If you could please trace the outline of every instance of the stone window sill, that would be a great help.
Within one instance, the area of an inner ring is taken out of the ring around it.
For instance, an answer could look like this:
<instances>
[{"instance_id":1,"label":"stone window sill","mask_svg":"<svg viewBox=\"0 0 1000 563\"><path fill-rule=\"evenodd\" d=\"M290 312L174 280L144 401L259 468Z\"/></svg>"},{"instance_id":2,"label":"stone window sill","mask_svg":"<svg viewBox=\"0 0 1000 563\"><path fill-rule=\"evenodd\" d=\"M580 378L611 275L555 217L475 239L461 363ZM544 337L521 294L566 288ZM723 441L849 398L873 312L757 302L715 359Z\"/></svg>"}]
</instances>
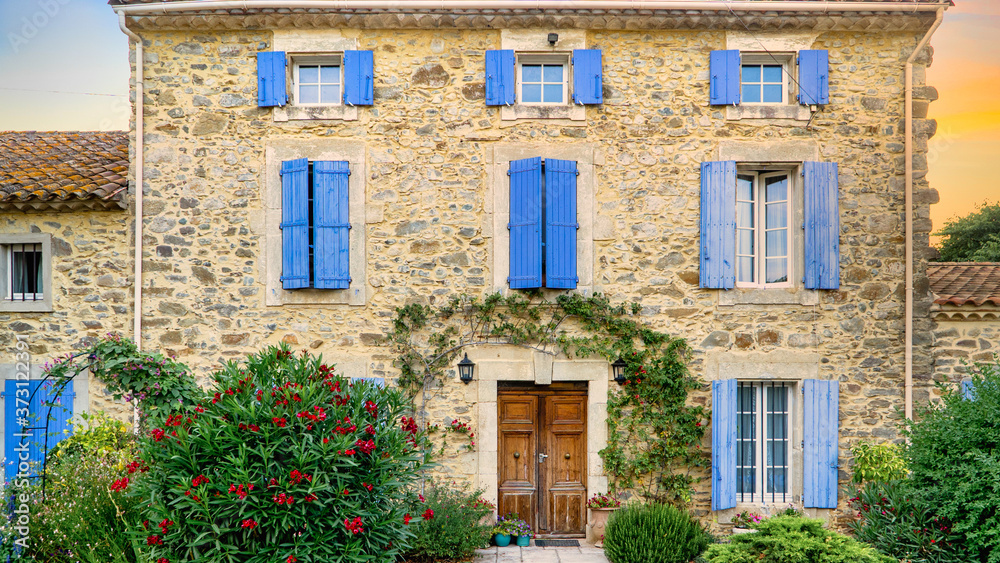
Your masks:
<instances>
[{"instance_id":1,"label":"stone window sill","mask_svg":"<svg viewBox=\"0 0 1000 563\"><path fill-rule=\"evenodd\" d=\"M741 105L733 106L731 105L726 107L726 119L732 121L756 119L778 119L800 121L808 121L811 116L811 112L808 106L798 104L794 105Z\"/></svg>"},{"instance_id":2,"label":"stone window sill","mask_svg":"<svg viewBox=\"0 0 1000 563\"><path fill-rule=\"evenodd\" d=\"M718 306L748 305L819 305L819 292L815 290L795 289L735 289L719 292Z\"/></svg>"},{"instance_id":3,"label":"stone window sill","mask_svg":"<svg viewBox=\"0 0 1000 563\"><path fill-rule=\"evenodd\" d=\"M358 119L358 108L354 106L339 105L335 106L313 106L307 107L289 105L281 107L275 107L273 111L273 118L275 122L280 122L304 120L331 120L354 121Z\"/></svg>"},{"instance_id":4,"label":"stone window sill","mask_svg":"<svg viewBox=\"0 0 1000 563\"><path fill-rule=\"evenodd\" d=\"M500 106L501 121L532 120L559 119L586 122L586 107L581 105L547 106L514 105L512 106Z\"/></svg>"}]
</instances>

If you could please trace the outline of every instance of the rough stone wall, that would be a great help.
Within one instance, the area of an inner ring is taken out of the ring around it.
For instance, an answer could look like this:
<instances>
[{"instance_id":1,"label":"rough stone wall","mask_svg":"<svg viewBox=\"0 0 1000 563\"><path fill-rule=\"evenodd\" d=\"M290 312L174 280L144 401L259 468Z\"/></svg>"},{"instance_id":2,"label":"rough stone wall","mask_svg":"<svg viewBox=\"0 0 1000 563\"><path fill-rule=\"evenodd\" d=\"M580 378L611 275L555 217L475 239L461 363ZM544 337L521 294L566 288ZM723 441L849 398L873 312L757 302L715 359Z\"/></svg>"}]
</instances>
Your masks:
<instances>
[{"instance_id":1,"label":"rough stone wall","mask_svg":"<svg viewBox=\"0 0 1000 563\"><path fill-rule=\"evenodd\" d=\"M490 272L490 234L485 212L486 165L494 143L553 144L586 142L599 145L605 163L597 167L597 215L613 226L611 238L596 242L594 288L617 300L641 300L643 319L654 327L686 338L694 345L693 372L701 373L707 353L799 352L818 355L820 375L841 380L841 457L857 438L897 439L894 417L903 400L904 261L903 156L903 68L920 32L821 32L812 48L830 49L831 101L810 122L726 121L724 109L707 106L709 50L726 48L725 31L587 31L587 45L604 51L605 104L588 108L584 124L552 121L501 122L498 110L483 105L484 50L500 46L500 30L344 30L343 35L357 37L358 48L375 50L376 105L360 109L357 122L273 122L270 110L256 108L255 52L271 48L269 31L142 31L146 44L146 149L143 344L175 355L204 373L226 360L281 340L322 354L335 363L360 366L370 375L392 375L390 353L376 346L396 307L411 302L438 304L457 292L483 293L502 272ZM698 288L699 162L716 159L721 141L744 140L764 144L790 139L815 142L822 159L840 163L841 213L841 289L820 292L817 305L718 305L719 291ZM367 144L367 223L368 301L366 306L265 306L261 258L265 143L270 139L348 138ZM455 416L477 428L476 389L453 381L436 391L427 407L428 421L446 424ZM926 139L935 131L933 120L917 119L917 249L927 245L928 206L937 196L926 184ZM931 371L929 319L919 330L917 397L925 397ZM475 474L473 452L445 462L452 479ZM915 75L920 101L935 97L923 81L930 50L919 59ZM926 278L917 278L918 320L927 313ZM704 481L695 499L696 508L707 513L708 487ZM708 387L693 400L708 403Z\"/></svg>"},{"instance_id":2,"label":"rough stone wall","mask_svg":"<svg viewBox=\"0 0 1000 563\"><path fill-rule=\"evenodd\" d=\"M0 333L0 348L10 351L2 363L13 363L17 335L25 335L29 344L33 377L37 377L44 364L58 357L78 351L111 331L129 336L131 329L132 296L131 292L132 266L128 211L5 213L0 220L0 234L49 233L52 238L52 283L53 293L52 312L0 312L3 329ZM89 387L89 406L91 411L102 410L127 421L133 413L121 402L116 402L103 392L99 382L91 381Z\"/></svg>"},{"instance_id":3,"label":"rough stone wall","mask_svg":"<svg viewBox=\"0 0 1000 563\"><path fill-rule=\"evenodd\" d=\"M963 314L952 311L953 315L943 314L938 315L934 335L935 342L934 353L934 378L938 381L956 383L967 377L973 364L980 362L991 363L995 361L996 354L1000 352L1000 323L995 312L979 313L966 318Z\"/></svg>"}]
</instances>

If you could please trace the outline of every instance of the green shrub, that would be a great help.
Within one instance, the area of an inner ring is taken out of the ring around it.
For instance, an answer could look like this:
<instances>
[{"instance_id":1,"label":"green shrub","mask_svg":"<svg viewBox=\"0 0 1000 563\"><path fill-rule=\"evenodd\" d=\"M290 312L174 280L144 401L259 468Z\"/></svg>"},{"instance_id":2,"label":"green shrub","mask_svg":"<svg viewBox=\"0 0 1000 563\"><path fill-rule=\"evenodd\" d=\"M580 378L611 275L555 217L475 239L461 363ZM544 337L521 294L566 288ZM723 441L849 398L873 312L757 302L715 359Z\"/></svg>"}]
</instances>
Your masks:
<instances>
[{"instance_id":1,"label":"green shrub","mask_svg":"<svg viewBox=\"0 0 1000 563\"><path fill-rule=\"evenodd\" d=\"M771 518L756 525L757 532L732 536L730 544L712 544L704 554L704 560L710 563L895 563L895 560L846 536L824 529L822 521L803 517L782 515Z\"/></svg>"},{"instance_id":2,"label":"green shrub","mask_svg":"<svg viewBox=\"0 0 1000 563\"><path fill-rule=\"evenodd\" d=\"M1000 563L1000 423L1000 364L977 364L974 370L972 400L967 399L958 391L946 390L941 402L922 410L906 430L910 443L907 453L915 504L933 508L938 517L951 522L954 531L962 537L969 554L969 560L984 563Z\"/></svg>"},{"instance_id":3,"label":"green shrub","mask_svg":"<svg viewBox=\"0 0 1000 563\"><path fill-rule=\"evenodd\" d=\"M410 531L414 534L405 553L406 559L414 561L430 561L471 558L476 549L486 545L491 534L491 521L494 508L492 504L480 498L482 491L471 492L464 488L431 482L422 496L413 495L407 503Z\"/></svg>"},{"instance_id":4,"label":"green shrub","mask_svg":"<svg viewBox=\"0 0 1000 563\"><path fill-rule=\"evenodd\" d=\"M659 504L629 505L615 512L610 516L605 532L604 551L611 563L687 563L699 555L711 541L711 537L702 525L685 512L671 505Z\"/></svg>"},{"instance_id":5,"label":"green shrub","mask_svg":"<svg viewBox=\"0 0 1000 563\"><path fill-rule=\"evenodd\" d=\"M39 481L34 481L28 493L31 499L28 547L22 556L49 563L83 562L88 563L125 563L146 562L138 556L138 548L128 530L139 521L139 501L126 493L127 483L141 473L143 465L136 462L137 451L135 440L120 422L100 414L89 418L87 428L77 428L75 436L66 439L54 450L47 467L46 497L42 499Z\"/></svg>"},{"instance_id":6,"label":"green shrub","mask_svg":"<svg viewBox=\"0 0 1000 563\"><path fill-rule=\"evenodd\" d=\"M342 562L393 561L412 535L404 521L405 507L401 500L413 484L425 460L417 445L421 437L414 421L402 417L409 404L399 393L365 381L350 383L311 355L295 356L285 348L272 347L246 358L242 365L231 361L215 376L214 397L183 418L174 414L144 438L143 456L151 468L136 484L136 493L149 505L144 516L148 529L141 535L152 561L231 562Z\"/></svg>"},{"instance_id":7,"label":"green shrub","mask_svg":"<svg viewBox=\"0 0 1000 563\"><path fill-rule=\"evenodd\" d=\"M857 511L857 518L850 523L850 527L856 538L891 556L914 563L964 563L969 560L961 545L962 539L951 530L950 523L935 515L929 505L915 502L907 481L892 481L888 483L871 482L862 487L850 501L851 508Z\"/></svg>"},{"instance_id":8,"label":"green shrub","mask_svg":"<svg viewBox=\"0 0 1000 563\"><path fill-rule=\"evenodd\" d=\"M905 478L907 474L906 463L900 447L894 444L876 444L865 442L859 442L851 447L853 458L853 482L859 484L866 482L873 482L884 483Z\"/></svg>"}]
</instances>

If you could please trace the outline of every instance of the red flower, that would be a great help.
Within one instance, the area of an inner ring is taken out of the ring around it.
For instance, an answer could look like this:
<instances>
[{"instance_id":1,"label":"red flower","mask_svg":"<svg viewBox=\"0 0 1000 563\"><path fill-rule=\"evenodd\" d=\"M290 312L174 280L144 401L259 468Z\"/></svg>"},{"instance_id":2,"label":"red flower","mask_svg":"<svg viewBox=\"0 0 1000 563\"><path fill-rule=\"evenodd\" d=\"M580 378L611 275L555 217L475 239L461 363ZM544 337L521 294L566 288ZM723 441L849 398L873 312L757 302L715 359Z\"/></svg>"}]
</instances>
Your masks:
<instances>
[{"instance_id":1,"label":"red flower","mask_svg":"<svg viewBox=\"0 0 1000 563\"><path fill-rule=\"evenodd\" d=\"M408 513L404 515L404 524L409 524L410 520L411 522L412 517Z\"/></svg>"},{"instance_id":2,"label":"red flower","mask_svg":"<svg viewBox=\"0 0 1000 563\"><path fill-rule=\"evenodd\" d=\"M343 495L349 495L350 492L348 488L344 488L342 492Z\"/></svg>"},{"instance_id":3,"label":"red flower","mask_svg":"<svg viewBox=\"0 0 1000 563\"><path fill-rule=\"evenodd\" d=\"M424 512L423 516L423 520L432 520L434 515L434 513L432 509L428 509Z\"/></svg>"},{"instance_id":4,"label":"red flower","mask_svg":"<svg viewBox=\"0 0 1000 563\"><path fill-rule=\"evenodd\" d=\"M365 409L372 418L377 418L378 408L376 404L370 400L366 400L364 407Z\"/></svg>"},{"instance_id":5,"label":"red flower","mask_svg":"<svg viewBox=\"0 0 1000 563\"><path fill-rule=\"evenodd\" d=\"M159 525L161 529L163 535L167 535L169 526L176 524L173 520L164 519Z\"/></svg>"},{"instance_id":6,"label":"red flower","mask_svg":"<svg viewBox=\"0 0 1000 563\"><path fill-rule=\"evenodd\" d=\"M283 417L279 418L277 417L273 417L272 420L278 427L286 427L287 424L287 420Z\"/></svg>"},{"instance_id":7,"label":"red flower","mask_svg":"<svg viewBox=\"0 0 1000 563\"><path fill-rule=\"evenodd\" d=\"M163 545L162 538L158 535L151 535L147 537L147 546Z\"/></svg>"},{"instance_id":8,"label":"red flower","mask_svg":"<svg viewBox=\"0 0 1000 563\"><path fill-rule=\"evenodd\" d=\"M252 519L246 519L242 521L241 526L242 528L251 529L251 530L257 526L258 526L258 523Z\"/></svg>"},{"instance_id":9,"label":"red flower","mask_svg":"<svg viewBox=\"0 0 1000 563\"><path fill-rule=\"evenodd\" d=\"M279 505L286 504L291 506L294 502L294 497L291 495L287 495L284 493L280 493L272 497L274 502Z\"/></svg>"},{"instance_id":10,"label":"red flower","mask_svg":"<svg viewBox=\"0 0 1000 563\"><path fill-rule=\"evenodd\" d=\"M157 559L157 563L170 563L169 559L162 557Z\"/></svg>"},{"instance_id":11,"label":"red flower","mask_svg":"<svg viewBox=\"0 0 1000 563\"><path fill-rule=\"evenodd\" d=\"M368 454L372 453L375 449L375 445L373 440L363 440L359 439L355 444L363 453Z\"/></svg>"},{"instance_id":12,"label":"red flower","mask_svg":"<svg viewBox=\"0 0 1000 563\"><path fill-rule=\"evenodd\" d=\"M290 482L294 484L300 484L304 480L311 482L312 476L308 474L302 473L297 470L292 470L290 474Z\"/></svg>"},{"instance_id":13,"label":"red flower","mask_svg":"<svg viewBox=\"0 0 1000 563\"><path fill-rule=\"evenodd\" d=\"M293 555L289 555L287 559L286 558L286 563L295 563L298 561L296 557Z\"/></svg>"},{"instance_id":14,"label":"red flower","mask_svg":"<svg viewBox=\"0 0 1000 563\"><path fill-rule=\"evenodd\" d=\"M130 481L129 478L126 477L115 481L111 484L110 489L112 491L121 491L126 489Z\"/></svg>"},{"instance_id":15,"label":"red flower","mask_svg":"<svg viewBox=\"0 0 1000 563\"><path fill-rule=\"evenodd\" d=\"M306 502L311 502L317 500L316 496L310 493L305 496L303 500Z\"/></svg>"},{"instance_id":16,"label":"red flower","mask_svg":"<svg viewBox=\"0 0 1000 563\"><path fill-rule=\"evenodd\" d=\"M153 429L150 434L154 441L159 442L163 440L165 433L162 429Z\"/></svg>"},{"instance_id":17,"label":"red flower","mask_svg":"<svg viewBox=\"0 0 1000 563\"><path fill-rule=\"evenodd\" d=\"M344 450L344 454L348 456L351 456L355 454L356 453L354 449L349 449L345 451Z\"/></svg>"},{"instance_id":18,"label":"red flower","mask_svg":"<svg viewBox=\"0 0 1000 563\"><path fill-rule=\"evenodd\" d=\"M362 486L363 485L370 493L373 489L373 485L363 482Z\"/></svg>"},{"instance_id":19,"label":"red flower","mask_svg":"<svg viewBox=\"0 0 1000 563\"><path fill-rule=\"evenodd\" d=\"M192 479L192 487L197 487L203 484L207 484L210 482L208 478L203 475L199 475Z\"/></svg>"},{"instance_id":20,"label":"red flower","mask_svg":"<svg viewBox=\"0 0 1000 563\"><path fill-rule=\"evenodd\" d=\"M352 521L345 518L344 523L345 529L355 535L363 532L363 523L361 517L355 517Z\"/></svg>"}]
</instances>

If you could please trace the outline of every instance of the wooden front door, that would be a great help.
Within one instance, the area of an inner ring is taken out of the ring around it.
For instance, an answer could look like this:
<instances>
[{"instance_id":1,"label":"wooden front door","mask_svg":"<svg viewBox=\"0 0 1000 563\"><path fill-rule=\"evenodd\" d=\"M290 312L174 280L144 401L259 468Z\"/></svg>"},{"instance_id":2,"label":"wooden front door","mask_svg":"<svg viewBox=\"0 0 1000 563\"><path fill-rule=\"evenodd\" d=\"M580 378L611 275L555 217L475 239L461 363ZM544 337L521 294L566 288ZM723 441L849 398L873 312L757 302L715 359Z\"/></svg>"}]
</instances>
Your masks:
<instances>
[{"instance_id":1,"label":"wooden front door","mask_svg":"<svg viewBox=\"0 0 1000 563\"><path fill-rule=\"evenodd\" d=\"M507 384L498 388L499 445L498 460L499 514L517 513L521 518L529 522L536 533L546 535L581 535L585 533L586 519L586 470L586 428L587 394L586 384L565 383L546 386Z\"/></svg>"}]
</instances>

